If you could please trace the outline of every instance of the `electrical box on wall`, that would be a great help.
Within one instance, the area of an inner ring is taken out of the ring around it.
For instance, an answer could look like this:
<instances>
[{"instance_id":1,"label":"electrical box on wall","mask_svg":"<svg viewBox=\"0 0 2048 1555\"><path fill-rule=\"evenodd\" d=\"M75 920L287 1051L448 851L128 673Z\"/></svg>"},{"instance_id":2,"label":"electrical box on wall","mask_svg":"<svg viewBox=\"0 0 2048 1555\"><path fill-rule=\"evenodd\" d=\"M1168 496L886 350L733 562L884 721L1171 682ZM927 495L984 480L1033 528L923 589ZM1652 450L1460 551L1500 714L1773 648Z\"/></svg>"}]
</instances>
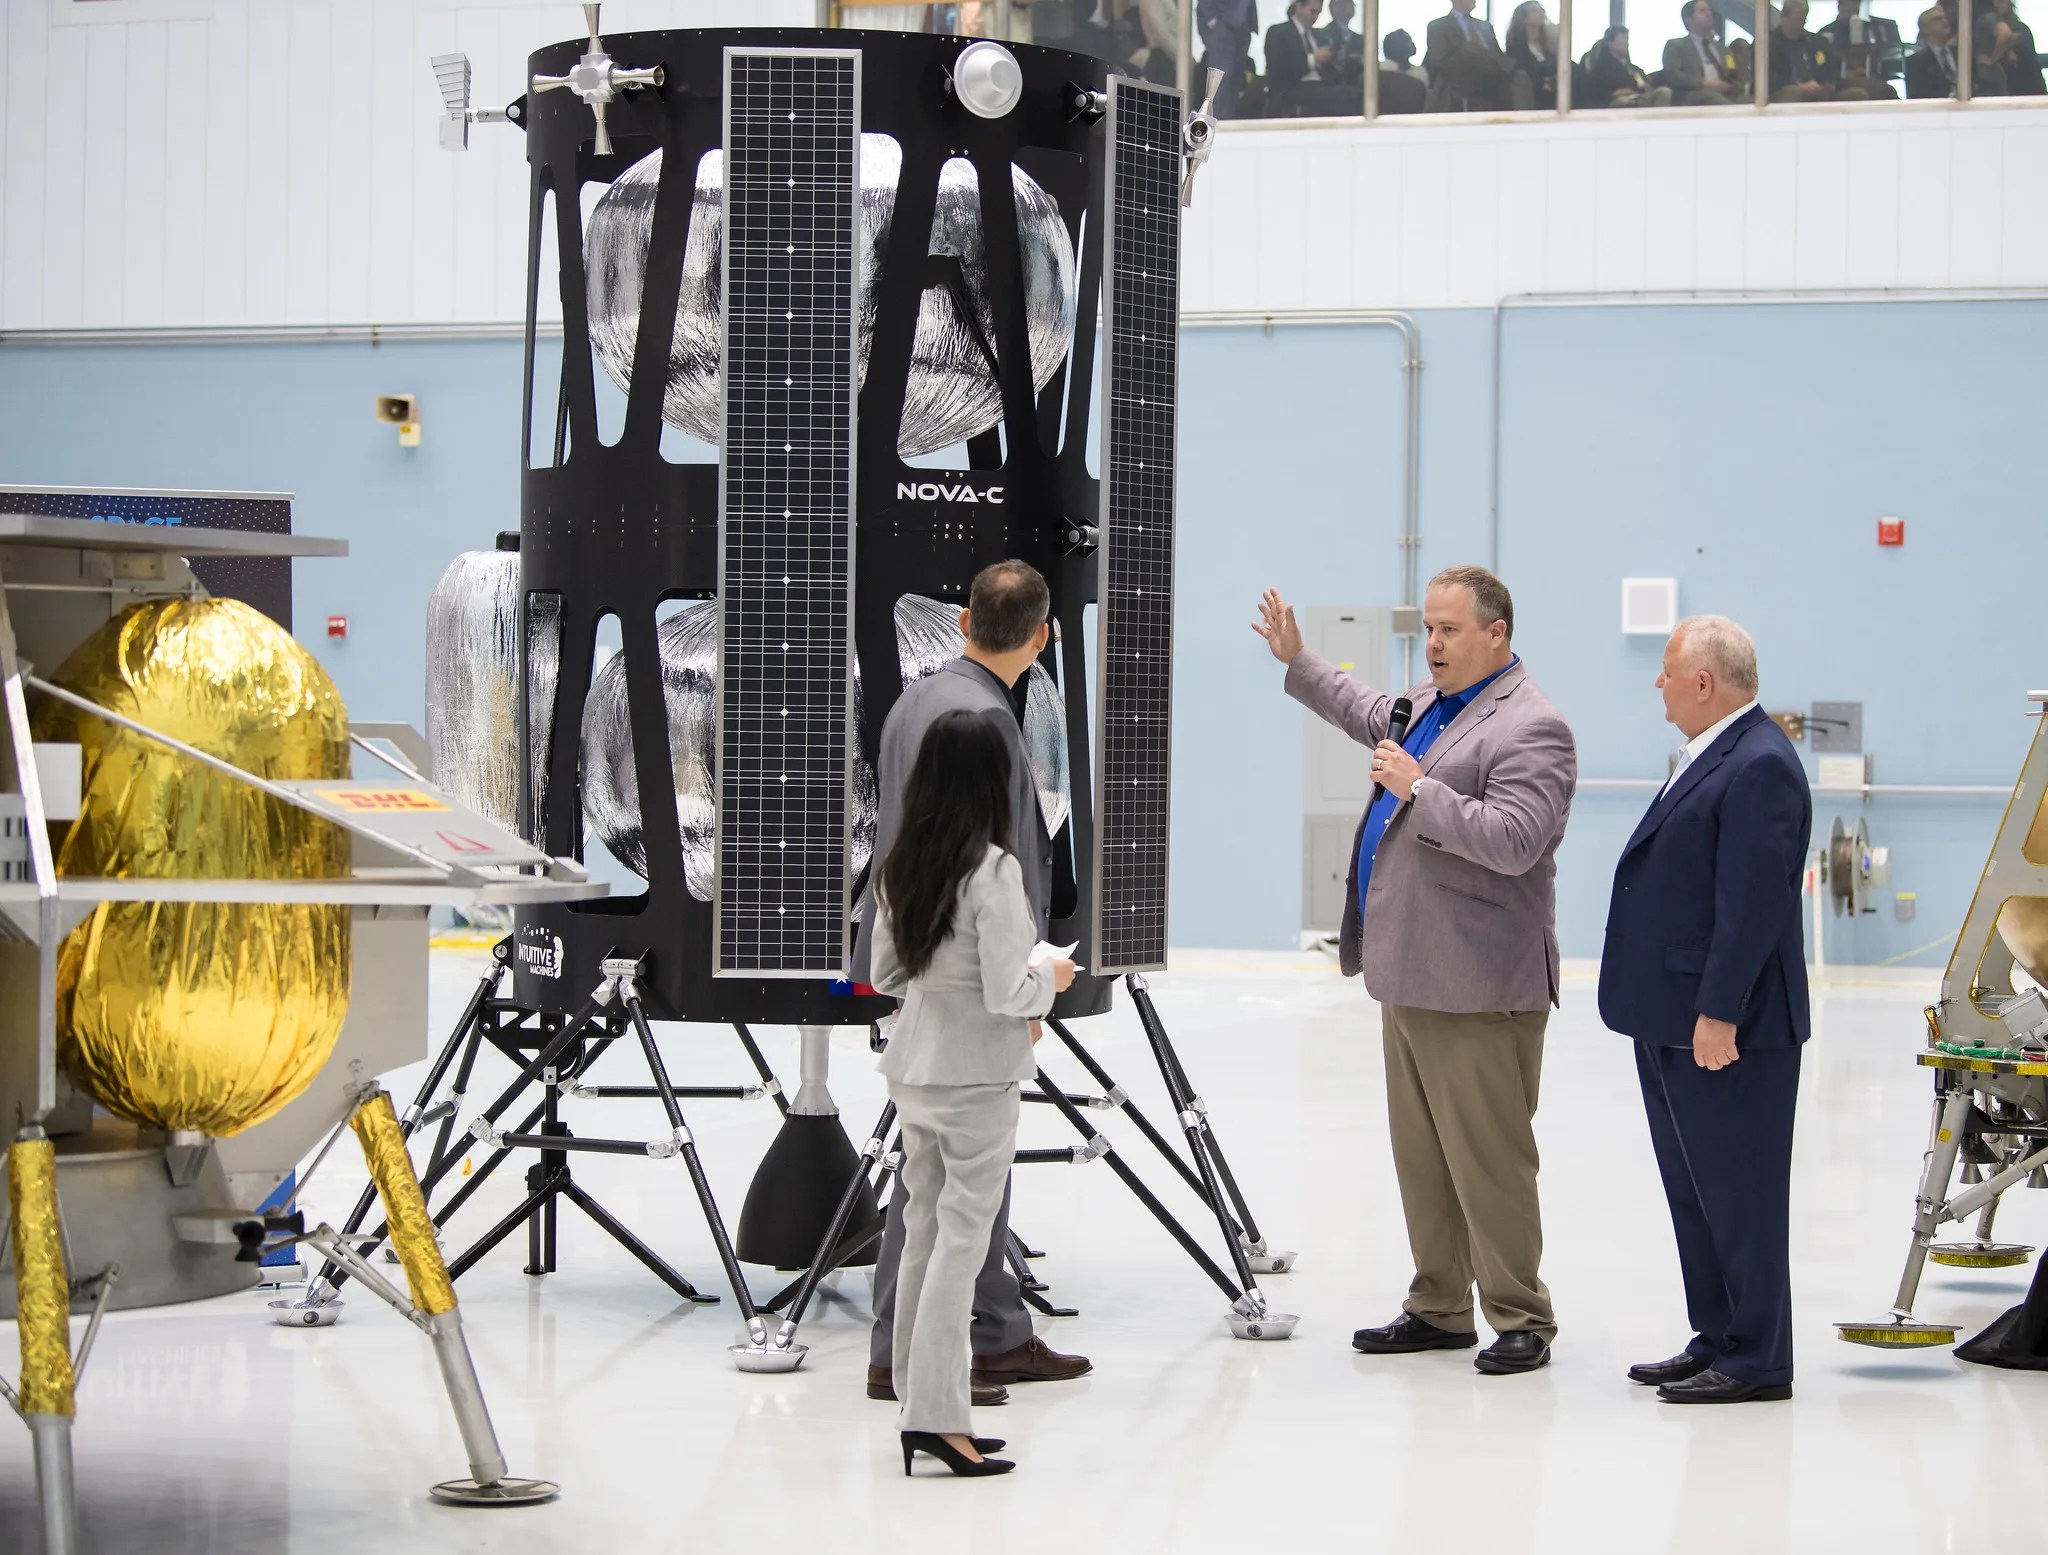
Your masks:
<instances>
[{"instance_id":1,"label":"electrical box on wall","mask_svg":"<svg viewBox=\"0 0 2048 1555\"><path fill-rule=\"evenodd\" d=\"M1882 547L1902 547L1905 541L1905 521L1901 518L1890 517L1878 519L1878 544Z\"/></svg>"},{"instance_id":2,"label":"electrical box on wall","mask_svg":"<svg viewBox=\"0 0 2048 1555\"><path fill-rule=\"evenodd\" d=\"M1304 712L1303 863L1302 928L1312 936L1334 932L1341 922L1345 886L1357 824L1371 790L1369 750L1313 714ZM1367 687L1385 687L1389 671L1389 645L1396 612L1386 607L1308 606L1300 612L1306 645Z\"/></svg>"},{"instance_id":3,"label":"electrical box on wall","mask_svg":"<svg viewBox=\"0 0 2048 1555\"><path fill-rule=\"evenodd\" d=\"M1622 583L1622 630L1625 635L1668 636L1677 623L1677 580L1673 578L1623 578Z\"/></svg>"}]
</instances>

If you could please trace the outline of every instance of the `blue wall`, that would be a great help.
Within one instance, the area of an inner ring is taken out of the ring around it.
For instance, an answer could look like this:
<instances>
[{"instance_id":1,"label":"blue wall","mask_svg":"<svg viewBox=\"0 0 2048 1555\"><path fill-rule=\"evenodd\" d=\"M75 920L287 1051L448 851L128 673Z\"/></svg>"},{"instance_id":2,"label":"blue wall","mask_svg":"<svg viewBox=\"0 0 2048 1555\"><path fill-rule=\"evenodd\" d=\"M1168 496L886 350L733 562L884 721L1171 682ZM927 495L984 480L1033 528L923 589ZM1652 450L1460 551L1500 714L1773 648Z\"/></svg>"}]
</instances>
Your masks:
<instances>
[{"instance_id":1,"label":"blue wall","mask_svg":"<svg viewBox=\"0 0 2048 1555\"><path fill-rule=\"evenodd\" d=\"M1815 699L1861 700L1878 781L2010 784L2031 730L2020 694L2048 680L2048 654L2033 606L2035 366L2048 346L2048 304L1962 303L1509 309L1503 323L1500 569L1518 597L1518 648L1578 731L1583 776L1653 777L1676 742L1650 686L1661 644L1619 633L1619 578L1676 575L1682 611L1732 614L1758 636L1767 707L1802 708ZM447 557L517 523L520 349L500 342L0 350L0 481L294 490L299 529L349 538L351 558L299 567L298 620L359 716L421 719L423 605ZM1185 336L1173 935L1181 945L1289 945L1299 921L1301 717L1249 625L1258 589L1270 582L1299 603L1381 604L1399 599L1402 351L1392 329L1192 330ZM1489 557L1492 315L1459 310L1423 314L1422 571ZM1894 889L1918 892L1918 919L1830 923L1831 960L1876 962L1953 932L2001 809L1992 799L1881 799L1867 809L1874 838L1893 847ZM1646 797L1624 792L1581 796L1560 863L1560 932L1567 955L1597 953L1609 870ZM425 444L407 451L368 414L373 394L419 393ZM1875 547L1878 516L1907 518L1904 550ZM351 639L331 646L318 630L329 612L351 617ZM1862 807L1830 796L1816 801L1819 824ZM1940 962L1945 942L1911 959Z\"/></svg>"}]
</instances>

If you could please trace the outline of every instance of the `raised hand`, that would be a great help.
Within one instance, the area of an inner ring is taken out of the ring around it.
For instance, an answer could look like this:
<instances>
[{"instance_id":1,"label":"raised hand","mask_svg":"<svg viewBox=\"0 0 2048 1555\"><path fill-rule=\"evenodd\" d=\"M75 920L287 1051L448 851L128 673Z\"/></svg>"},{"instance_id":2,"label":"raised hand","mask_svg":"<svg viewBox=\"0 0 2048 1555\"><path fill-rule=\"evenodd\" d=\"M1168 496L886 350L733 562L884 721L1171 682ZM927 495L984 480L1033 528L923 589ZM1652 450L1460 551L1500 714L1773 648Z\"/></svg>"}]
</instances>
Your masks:
<instances>
[{"instance_id":1,"label":"raised hand","mask_svg":"<svg viewBox=\"0 0 2048 1555\"><path fill-rule=\"evenodd\" d=\"M1252 623L1252 629L1265 639L1274 657L1283 664L1289 664L1303 650L1304 642L1292 608L1275 589L1268 589L1260 601L1261 619Z\"/></svg>"}]
</instances>

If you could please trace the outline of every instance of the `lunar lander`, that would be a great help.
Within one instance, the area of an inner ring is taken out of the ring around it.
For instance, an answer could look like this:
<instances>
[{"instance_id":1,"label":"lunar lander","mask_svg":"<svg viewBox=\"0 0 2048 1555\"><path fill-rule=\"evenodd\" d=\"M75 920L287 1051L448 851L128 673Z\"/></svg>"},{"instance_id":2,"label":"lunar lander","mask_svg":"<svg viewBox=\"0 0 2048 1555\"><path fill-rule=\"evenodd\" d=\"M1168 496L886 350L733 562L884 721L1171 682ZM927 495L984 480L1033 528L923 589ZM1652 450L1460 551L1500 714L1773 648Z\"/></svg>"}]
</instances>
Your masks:
<instances>
[{"instance_id":1,"label":"lunar lander","mask_svg":"<svg viewBox=\"0 0 2048 1555\"><path fill-rule=\"evenodd\" d=\"M105 1312L250 1288L264 1253L303 1245L355 1269L367 1288L430 1337L469 1458L471 1477L434 1486L437 1499L477 1505L547 1500L554 1485L510 1477L485 1408L455 1299L388 1096L366 1074L409 1061L425 1017L427 909L603 896L578 863L549 857L440 792L380 740L406 731L351 723L331 680L287 630L292 560L345 554L345 544L290 533L290 498L276 495L0 490L0 1109L9 1120L5 1254L21 1345L20 1388L0 1387L33 1436L46 1553L78 1549L70 1444L76 1385ZM345 1131L356 1134L390 1223L406 1290L369 1266L341 1232L304 1223L293 1198ZM91 1313L74 1357L69 1314Z\"/></svg>"},{"instance_id":2,"label":"lunar lander","mask_svg":"<svg viewBox=\"0 0 2048 1555\"><path fill-rule=\"evenodd\" d=\"M1954 1343L1956 1325L1920 1319L1913 1311L1926 1262L1953 1267L1992 1268L2024 1264L2034 1249L1994 1238L1995 1219L2003 1193L2021 1184L2048 1185L2048 918L2048 691L2029 692L2038 726L1943 979L1938 1001L1926 1010L1927 1045L1917 1062L1934 1073L1933 1116L1915 1204L1910 1247L1894 1306L1884 1321L1839 1324L1842 1339L1883 1348ZM1944 1227L1968 1223L1968 1236L1937 1242Z\"/></svg>"},{"instance_id":3,"label":"lunar lander","mask_svg":"<svg viewBox=\"0 0 2048 1555\"><path fill-rule=\"evenodd\" d=\"M428 665L436 776L491 775L482 806L547 850L577 856L589 834L645 885L599 901L523 906L405 1123L439 1122L420 1175L430 1196L479 1145L478 1166L434 1211L445 1226L506 1160L529 1159L526 1196L451 1262L457 1275L523 1228L530 1274L554 1269L559 1208L583 1212L685 1300L712 1302L574 1181L579 1153L640 1155L683 1163L743 1325L731 1356L743 1370L788 1371L804 1359L796 1328L824 1275L869 1257L881 1231L871 1178L890 1167L891 1108L855 1152L825 1085L831 1029L875 1029L890 1003L845 981L861 879L873 860L878 731L902 690L959 653L958 613L981 566L1020 557L1049 580L1054 641L1018 689L1018 707L1055 863L1051 931L1093 969L1056 1006L1049 1026L1100 1092L1037 1085L1083 1143L1020 1153L1020 1161L1107 1162L1226 1296L1240 1338L1285 1338L1296 1319L1269 1309L1255 1277L1291 1261L1265 1245L1143 983L1165 961L1180 213L1215 130L1178 92L1114 76L1083 54L930 35L758 28L604 34L587 4L588 40L535 52L524 95L500 109L472 108L468 60L438 56L443 146L460 151L478 122L518 127L531 169L523 510L518 534L450 569L429 635L456 647ZM731 1236L683 1111L685 1100L773 1096L786 1118ZM1106 1011L1119 977L1138 1012L1184 1140L1170 1143L1074 1035L1069 1022ZM1203 1249L1085 1115L1121 1110L1217 1220L1230 1267ZM657 1021L732 1027L758 1076L755 1086L677 1085L651 1028ZM563 1106L610 1099L659 1100L667 1126L652 1140L580 1133ZM804 1084L787 1100L750 1032L756 1022L798 1027ZM517 1081L470 1118L463 1096L484 1043L520 1064ZM323 1324L348 1271L329 1266L288 1321ZM539 346L549 282L558 283L564 344L558 370ZM742 1260L801 1275L757 1304ZM609 1052L637 1060L633 1084L594 1072ZM1017 1243L1011 1257L1033 1298L1049 1309Z\"/></svg>"}]
</instances>

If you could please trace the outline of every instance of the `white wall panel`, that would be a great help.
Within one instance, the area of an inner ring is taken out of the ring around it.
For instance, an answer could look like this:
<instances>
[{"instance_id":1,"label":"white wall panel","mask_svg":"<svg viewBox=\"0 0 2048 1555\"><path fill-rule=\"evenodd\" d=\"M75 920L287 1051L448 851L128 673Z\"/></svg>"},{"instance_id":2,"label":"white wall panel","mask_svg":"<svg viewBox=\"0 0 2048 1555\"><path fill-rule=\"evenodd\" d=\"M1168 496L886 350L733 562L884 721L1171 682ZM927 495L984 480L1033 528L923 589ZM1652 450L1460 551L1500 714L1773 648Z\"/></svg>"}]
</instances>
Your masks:
<instances>
[{"instance_id":1,"label":"white wall panel","mask_svg":"<svg viewBox=\"0 0 2048 1555\"><path fill-rule=\"evenodd\" d=\"M1647 230L1648 212L1645 184L1647 175L1647 149L1645 140L1632 138L1601 140L1596 149L1596 212L1593 240L1597 289L1603 292L1641 291L1646 281Z\"/></svg>"},{"instance_id":2,"label":"white wall panel","mask_svg":"<svg viewBox=\"0 0 2048 1555\"><path fill-rule=\"evenodd\" d=\"M1270 297L1274 308L1297 311L1305 307L1309 293L1309 272L1328 264L1342 264L1342 255L1320 251L1314 241L1315 221L1310 207L1321 201L1314 155L1269 154L1262 157L1249 235L1256 244L1255 272L1262 295Z\"/></svg>"},{"instance_id":3,"label":"white wall panel","mask_svg":"<svg viewBox=\"0 0 2048 1555\"><path fill-rule=\"evenodd\" d=\"M1446 285L1452 297L1497 290L1501 244L1500 224L1508 214L1505 198L1475 198L1476 191L1501 190L1500 161L1502 147L1498 141L1490 139L1469 144L1449 143L1448 189L1450 194L1448 255Z\"/></svg>"},{"instance_id":4,"label":"white wall panel","mask_svg":"<svg viewBox=\"0 0 2048 1555\"><path fill-rule=\"evenodd\" d=\"M1743 138L1726 135L1701 135L1696 142L1696 248L1691 285L1704 290L1734 290L1745 286L1747 215L1747 153ZM1668 289L1653 280L1652 289Z\"/></svg>"},{"instance_id":5,"label":"white wall panel","mask_svg":"<svg viewBox=\"0 0 2048 1555\"><path fill-rule=\"evenodd\" d=\"M1691 136L1660 136L1645 143L1644 276L1657 275L1666 289L1686 289L1696 285L1698 229L1703 217L1698 206L1697 145Z\"/></svg>"},{"instance_id":6,"label":"white wall panel","mask_svg":"<svg viewBox=\"0 0 2048 1555\"><path fill-rule=\"evenodd\" d=\"M1547 151L1539 141L1507 134L1498 139L1497 259L1493 287L1471 295L1503 295L1536 291L1544 288L1545 261L1551 217L1547 197Z\"/></svg>"},{"instance_id":7,"label":"white wall panel","mask_svg":"<svg viewBox=\"0 0 2048 1555\"><path fill-rule=\"evenodd\" d=\"M210 89L208 26L202 21L167 23L165 72L168 84L163 121L164 136L162 292L158 311L147 323L168 319L196 320L205 317L205 221L209 151L205 109L185 107L187 97L203 102Z\"/></svg>"},{"instance_id":8,"label":"white wall panel","mask_svg":"<svg viewBox=\"0 0 2048 1555\"><path fill-rule=\"evenodd\" d=\"M163 260L166 247L166 215L168 40L166 23L129 26L124 76L127 87L125 110L125 201L119 216L123 323L164 317Z\"/></svg>"},{"instance_id":9,"label":"white wall panel","mask_svg":"<svg viewBox=\"0 0 2048 1555\"><path fill-rule=\"evenodd\" d=\"M1946 283L1962 286L1997 286L2003 267L2001 233L2005 220L2002 207L2009 202L2031 200L2035 191L2010 184L2003 171L2004 135L1999 128L1967 127L1949 136L1951 193L1950 252Z\"/></svg>"},{"instance_id":10,"label":"white wall panel","mask_svg":"<svg viewBox=\"0 0 2048 1555\"><path fill-rule=\"evenodd\" d=\"M376 10L371 4L335 8L330 19L326 154L328 169L327 316L362 320L377 317L370 309L371 214L375 204L372 170L376 68Z\"/></svg>"},{"instance_id":11,"label":"white wall panel","mask_svg":"<svg viewBox=\"0 0 2048 1555\"><path fill-rule=\"evenodd\" d=\"M1450 230L1457 199L1471 196L1451 188L1451 145L1441 136L1410 141L1402 150L1399 243L1402 307L1429 307L1447 305L1452 297L1450 282ZM1491 188L1473 193L1490 199Z\"/></svg>"},{"instance_id":12,"label":"white wall panel","mask_svg":"<svg viewBox=\"0 0 2048 1555\"><path fill-rule=\"evenodd\" d=\"M332 91L331 54L334 21L327 0L292 0L289 10L287 53L292 63L286 119L285 199L287 264L285 294L286 319L293 322L319 321L329 294L329 239L334 167L329 145L335 113Z\"/></svg>"},{"instance_id":13,"label":"white wall panel","mask_svg":"<svg viewBox=\"0 0 2048 1555\"><path fill-rule=\"evenodd\" d=\"M2027 197L2002 201L2000 284L2007 285L2032 285L2041 272L2041 256L2048 251L2048 202ZM2048 189L2048 121L2040 121L2004 130L2004 175L2008 191L2035 191Z\"/></svg>"},{"instance_id":14,"label":"white wall panel","mask_svg":"<svg viewBox=\"0 0 2048 1555\"><path fill-rule=\"evenodd\" d=\"M1598 138L1581 136L1547 137L1545 169L1548 218L1544 250L1545 267L1541 290L1590 293L1598 287L1596 251L1602 235L1598 232Z\"/></svg>"},{"instance_id":15,"label":"white wall panel","mask_svg":"<svg viewBox=\"0 0 2048 1555\"><path fill-rule=\"evenodd\" d=\"M251 125L244 93L228 85L243 80L249 69L248 0L224 0L207 32L208 78L204 101L206 118L206 191L204 211L204 308L200 322L215 324L240 324L264 317L250 311L246 276L250 264L243 237L251 224L248 207ZM186 322L173 314L164 323Z\"/></svg>"},{"instance_id":16,"label":"white wall panel","mask_svg":"<svg viewBox=\"0 0 2048 1555\"><path fill-rule=\"evenodd\" d=\"M1902 218L1899 200L1900 178L1900 137L1887 131L1847 136L1844 283L1853 288L1889 288L1899 284L1899 240Z\"/></svg>"},{"instance_id":17,"label":"white wall panel","mask_svg":"<svg viewBox=\"0 0 2048 1555\"><path fill-rule=\"evenodd\" d=\"M1793 284L1801 289L1820 289L1844 285L1846 277L1848 162L1848 136L1814 127L1790 139L1797 157L1794 229Z\"/></svg>"},{"instance_id":18,"label":"white wall panel","mask_svg":"<svg viewBox=\"0 0 2048 1555\"><path fill-rule=\"evenodd\" d=\"M304 147L309 128L294 122L293 104L300 88L302 71L276 66L288 59L294 19L291 8L272 0L249 0L245 76L249 114L228 126L228 133L245 143L240 250L244 277L241 322L298 322L291 311L294 225L300 214L293 209L291 182L295 146Z\"/></svg>"},{"instance_id":19,"label":"white wall panel","mask_svg":"<svg viewBox=\"0 0 2048 1555\"><path fill-rule=\"evenodd\" d=\"M40 154L44 179L40 301L33 306L38 322L52 327L74 326L84 321L85 212L87 201L86 127L88 115L74 86L85 79L88 56L88 29L51 29L44 44L48 66L41 117ZM108 305L118 305L118 297L95 297L95 315L105 319Z\"/></svg>"},{"instance_id":20,"label":"white wall panel","mask_svg":"<svg viewBox=\"0 0 2048 1555\"><path fill-rule=\"evenodd\" d=\"M528 53L571 32L574 12L552 0L214 0L211 19L49 26L48 0L0 0L0 328L513 320L523 311L526 199L523 137L509 126L478 126L463 157L438 150L429 55L461 48L471 55L479 104L517 97ZM2026 195L2048 183L2048 112L2009 103L1952 110L1914 103L1864 112L1589 115L1572 121L1449 122L1421 117L1344 129L1228 126L1190 214L1184 300L1190 309L1484 306L1526 293L2048 285L2048 204ZM808 24L812 0L611 0L607 32L687 25Z\"/></svg>"},{"instance_id":21,"label":"white wall panel","mask_svg":"<svg viewBox=\"0 0 2048 1555\"><path fill-rule=\"evenodd\" d=\"M1746 155L1744 233L1746 246L1743 285L1753 289L1791 288L1795 280L1794 260L1798 198L1796 139L1771 125L1747 136L1743 142Z\"/></svg>"},{"instance_id":22,"label":"white wall panel","mask_svg":"<svg viewBox=\"0 0 2048 1555\"><path fill-rule=\"evenodd\" d=\"M1898 284L1904 287L1938 287L1946 284L1950 258L1949 230L1953 216L1949 137L1909 132L1901 134L1898 197Z\"/></svg>"},{"instance_id":23,"label":"white wall panel","mask_svg":"<svg viewBox=\"0 0 2048 1555\"><path fill-rule=\"evenodd\" d=\"M84 314L103 308L118 321L123 298L126 214L130 176L128 134L129 99L127 69L128 36L140 28L92 28L85 36L85 91L79 95L60 91L48 106L52 130L82 138L85 188L80 217L83 250L79 270L80 295L74 305Z\"/></svg>"},{"instance_id":24,"label":"white wall panel","mask_svg":"<svg viewBox=\"0 0 2048 1555\"><path fill-rule=\"evenodd\" d=\"M1355 204L1362 194L1352 174L1350 145L1323 147L1306 165L1306 180L1303 188L1305 237L1303 288L1303 305L1311 309L1346 308L1352 306L1355 268L1349 252Z\"/></svg>"},{"instance_id":25,"label":"white wall panel","mask_svg":"<svg viewBox=\"0 0 2048 1555\"><path fill-rule=\"evenodd\" d=\"M1350 165L1356 188L1349 259L1354 278L1354 306L1382 310L1400 305L1401 149L1390 141L1365 137L1354 141ZM1220 300L1210 306L1256 306L1255 298L1232 303ZM1227 232L1227 226L1213 230Z\"/></svg>"}]
</instances>

